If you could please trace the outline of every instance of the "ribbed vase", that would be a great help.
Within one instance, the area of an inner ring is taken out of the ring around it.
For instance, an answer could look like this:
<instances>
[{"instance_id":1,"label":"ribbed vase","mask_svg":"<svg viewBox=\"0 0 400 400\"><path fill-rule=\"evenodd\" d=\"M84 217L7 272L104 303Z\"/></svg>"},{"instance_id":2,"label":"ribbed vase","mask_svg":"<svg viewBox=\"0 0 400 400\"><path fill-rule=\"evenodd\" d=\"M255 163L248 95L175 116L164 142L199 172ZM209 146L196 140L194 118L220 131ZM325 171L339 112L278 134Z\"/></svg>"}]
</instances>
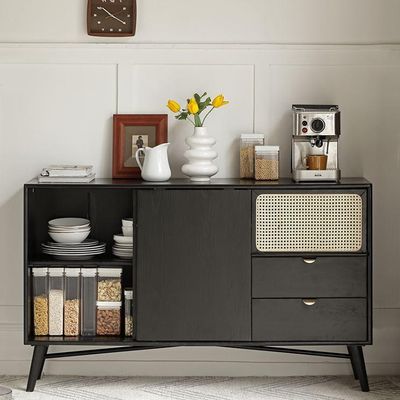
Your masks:
<instances>
[{"instance_id":1,"label":"ribbed vase","mask_svg":"<svg viewBox=\"0 0 400 400\"><path fill-rule=\"evenodd\" d=\"M182 172L189 177L191 181L204 182L209 181L211 177L217 173L219 169L218 166L213 163L213 160L217 158L218 154L212 147L216 142L215 138L209 136L206 127L195 127L193 135L187 138L186 139L186 143L190 148L184 153L184 157L188 159L188 163L182 166Z\"/></svg>"}]
</instances>

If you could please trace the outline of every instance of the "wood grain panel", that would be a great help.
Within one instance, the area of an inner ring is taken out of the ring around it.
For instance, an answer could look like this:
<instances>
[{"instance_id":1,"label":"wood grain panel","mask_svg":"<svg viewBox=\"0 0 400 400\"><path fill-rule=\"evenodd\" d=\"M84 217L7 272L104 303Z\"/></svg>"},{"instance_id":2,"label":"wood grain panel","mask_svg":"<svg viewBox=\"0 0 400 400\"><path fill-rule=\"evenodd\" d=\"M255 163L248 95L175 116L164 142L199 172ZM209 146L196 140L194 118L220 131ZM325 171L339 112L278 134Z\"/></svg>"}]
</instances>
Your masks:
<instances>
[{"instance_id":1,"label":"wood grain panel","mask_svg":"<svg viewBox=\"0 0 400 400\"><path fill-rule=\"evenodd\" d=\"M172 190L138 191L137 294L137 340L250 340L251 276L250 241L251 237L250 222L250 192L235 190L188 190L182 191Z\"/></svg>"}]
</instances>

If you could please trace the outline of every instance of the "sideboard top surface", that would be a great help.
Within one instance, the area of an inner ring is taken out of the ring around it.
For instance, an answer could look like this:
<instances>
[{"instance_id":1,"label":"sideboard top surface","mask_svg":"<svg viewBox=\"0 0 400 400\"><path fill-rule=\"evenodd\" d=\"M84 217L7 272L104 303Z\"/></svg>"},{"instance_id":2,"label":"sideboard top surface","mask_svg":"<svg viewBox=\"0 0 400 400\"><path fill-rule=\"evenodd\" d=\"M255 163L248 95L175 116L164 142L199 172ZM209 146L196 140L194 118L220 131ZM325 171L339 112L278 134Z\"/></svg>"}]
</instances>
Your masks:
<instances>
[{"instance_id":1,"label":"sideboard top surface","mask_svg":"<svg viewBox=\"0 0 400 400\"><path fill-rule=\"evenodd\" d=\"M59 187L63 186L70 187L84 187L93 188L100 187L131 188L225 188L258 189L267 189L276 188L283 189L288 188L292 189L301 188L335 188L339 189L349 187L363 187L370 186L370 182L365 178L344 178L339 182L306 182L296 183L290 178L283 178L277 181L263 181L247 180L235 178L213 179L209 182L193 182L188 179L174 179L164 182L148 182L138 179L118 179L104 178L96 179L89 183L39 183L36 178L25 184L25 188L38 188Z\"/></svg>"}]
</instances>

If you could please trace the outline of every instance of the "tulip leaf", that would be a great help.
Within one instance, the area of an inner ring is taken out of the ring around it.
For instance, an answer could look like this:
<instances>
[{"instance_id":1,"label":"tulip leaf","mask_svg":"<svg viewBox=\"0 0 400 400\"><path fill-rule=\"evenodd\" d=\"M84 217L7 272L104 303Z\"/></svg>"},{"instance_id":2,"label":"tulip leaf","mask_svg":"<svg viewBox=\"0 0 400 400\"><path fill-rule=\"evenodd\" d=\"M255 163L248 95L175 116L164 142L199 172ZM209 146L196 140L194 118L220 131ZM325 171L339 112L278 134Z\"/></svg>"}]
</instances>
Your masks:
<instances>
[{"instance_id":1,"label":"tulip leaf","mask_svg":"<svg viewBox=\"0 0 400 400\"><path fill-rule=\"evenodd\" d=\"M183 112L181 113L175 117L176 119L181 120L186 120L188 116L188 113L187 112Z\"/></svg>"},{"instance_id":2,"label":"tulip leaf","mask_svg":"<svg viewBox=\"0 0 400 400\"><path fill-rule=\"evenodd\" d=\"M198 114L196 114L194 115L195 125L196 127L200 127L202 126L201 121L201 120Z\"/></svg>"}]
</instances>

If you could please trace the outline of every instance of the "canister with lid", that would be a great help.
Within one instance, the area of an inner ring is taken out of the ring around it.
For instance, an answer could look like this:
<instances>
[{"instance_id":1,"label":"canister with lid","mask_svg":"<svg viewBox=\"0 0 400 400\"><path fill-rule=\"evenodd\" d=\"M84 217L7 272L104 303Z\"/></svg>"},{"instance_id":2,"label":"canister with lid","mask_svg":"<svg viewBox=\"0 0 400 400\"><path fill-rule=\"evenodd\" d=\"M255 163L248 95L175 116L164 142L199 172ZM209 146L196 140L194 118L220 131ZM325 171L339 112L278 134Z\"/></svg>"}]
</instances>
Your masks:
<instances>
[{"instance_id":1,"label":"canister with lid","mask_svg":"<svg viewBox=\"0 0 400 400\"><path fill-rule=\"evenodd\" d=\"M240 178L254 178L254 147L257 145L264 145L264 134L249 133L247 134L242 134L240 137Z\"/></svg>"},{"instance_id":2,"label":"canister with lid","mask_svg":"<svg viewBox=\"0 0 400 400\"><path fill-rule=\"evenodd\" d=\"M97 268L82 268L81 271L81 335L86 336L92 336L96 335L96 311L97 289Z\"/></svg>"},{"instance_id":3,"label":"canister with lid","mask_svg":"<svg viewBox=\"0 0 400 400\"><path fill-rule=\"evenodd\" d=\"M49 334L48 305L48 289L49 291L48 282L48 268L38 268L32 268L32 274L33 306L33 314L34 334L38 336L45 336Z\"/></svg>"},{"instance_id":4,"label":"canister with lid","mask_svg":"<svg viewBox=\"0 0 400 400\"><path fill-rule=\"evenodd\" d=\"M64 331L63 329L64 301L64 268L55 268L51 267L49 270L49 335L54 335L58 336L63 335Z\"/></svg>"},{"instance_id":5,"label":"canister with lid","mask_svg":"<svg viewBox=\"0 0 400 400\"><path fill-rule=\"evenodd\" d=\"M122 268L99 268L98 273L98 286L97 301L121 301L121 292L122 288L121 281Z\"/></svg>"},{"instance_id":6,"label":"canister with lid","mask_svg":"<svg viewBox=\"0 0 400 400\"><path fill-rule=\"evenodd\" d=\"M279 180L279 146L255 146L255 180Z\"/></svg>"},{"instance_id":7,"label":"canister with lid","mask_svg":"<svg viewBox=\"0 0 400 400\"><path fill-rule=\"evenodd\" d=\"M115 336L119 336L121 332L121 302L113 302L97 301L97 335Z\"/></svg>"},{"instance_id":8,"label":"canister with lid","mask_svg":"<svg viewBox=\"0 0 400 400\"><path fill-rule=\"evenodd\" d=\"M81 297L80 288L80 268L65 268L65 290L64 313L64 336L78 336L80 333L80 295Z\"/></svg>"},{"instance_id":9,"label":"canister with lid","mask_svg":"<svg viewBox=\"0 0 400 400\"><path fill-rule=\"evenodd\" d=\"M124 318L125 332L125 336L128 337L133 336L133 290L127 287L124 291Z\"/></svg>"}]
</instances>

